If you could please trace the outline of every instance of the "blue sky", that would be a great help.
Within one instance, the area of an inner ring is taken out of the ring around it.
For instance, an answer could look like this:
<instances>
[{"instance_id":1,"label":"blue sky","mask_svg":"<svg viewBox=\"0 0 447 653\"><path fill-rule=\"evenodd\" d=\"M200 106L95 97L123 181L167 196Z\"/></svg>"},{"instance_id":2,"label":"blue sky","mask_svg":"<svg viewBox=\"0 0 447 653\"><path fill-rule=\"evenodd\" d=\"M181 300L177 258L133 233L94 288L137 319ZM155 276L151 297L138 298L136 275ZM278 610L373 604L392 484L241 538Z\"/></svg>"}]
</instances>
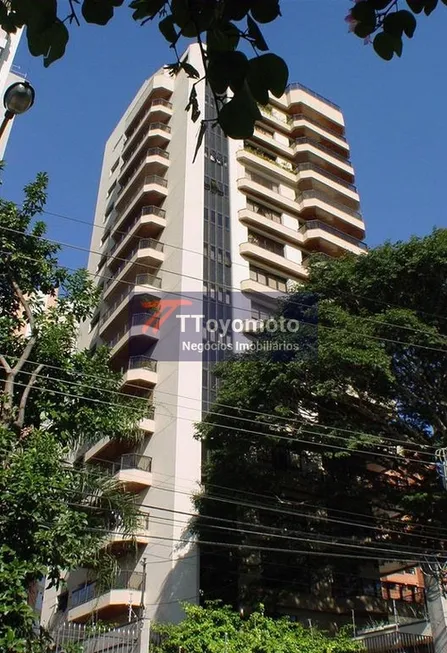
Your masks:
<instances>
[{"instance_id":1,"label":"blue sky","mask_svg":"<svg viewBox=\"0 0 447 653\"><path fill-rule=\"evenodd\" d=\"M447 166L445 158L446 142L445 110L447 95L442 43L447 29L447 8L442 5L428 18L420 17L414 40L405 42L403 59L385 63L357 38L348 33L344 18L351 4L342 0L282 0L283 17L274 24L265 26L265 35L272 50L284 57L289 64L290 80L302 82L341 105L345 118L367 229L367 242L371 245L428 233L435 226L447 226L444 208ZM131 18L129 9L124 5L106 28L84 25L73 29L66 57L45 70L40 60L29 55L23 38L16 61L36 87L36 104L29 113L17 119L6 153L7 168L3 176L2 196L20 202L22 187L40 171L48 172L50 179L48 210L92 223L104 144L108 135L141 84L155 69L172 59L168 46L159 34L155 23L139 28ZM90 238L90 227L47 215L50 237L87 249ZM76 267L86 264L87 252L64 248L61 258L65 265Z\"/></svg>"}]
</instances>

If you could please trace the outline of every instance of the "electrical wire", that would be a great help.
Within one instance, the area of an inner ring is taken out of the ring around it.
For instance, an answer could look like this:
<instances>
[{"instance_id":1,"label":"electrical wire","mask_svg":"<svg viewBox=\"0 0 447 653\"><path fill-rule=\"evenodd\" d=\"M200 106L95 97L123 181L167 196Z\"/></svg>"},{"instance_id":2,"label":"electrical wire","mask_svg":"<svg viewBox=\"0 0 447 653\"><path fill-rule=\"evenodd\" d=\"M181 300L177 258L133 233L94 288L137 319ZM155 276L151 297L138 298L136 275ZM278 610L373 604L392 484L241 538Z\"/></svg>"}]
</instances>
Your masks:
<instances>
[{"instance_id":1,"label":"electrical wire","mask_svg":"<svg viewBox=\"0 0 447 653\"><path fill-rule=\"evenodd\" d=\"M447 354L447 349L402 341L363 333L362 337L372 340L402 345ZM61 246L89 252L99 254L100 252L50 239L30 234L25 234L19 230L10 228L0 225L0 229L26 236ZM401 325L378 321L372 318L358 317L357 319L385 325L395 328L401 328ZM355 331L327 325L318 324L318 328L322 328L347 333L356 333ZM164 272L196 281L203 281L203 279L168 270L164 270ZM220 284L223 288L240 292L240 288L233 287L226 284ZM303 306L308 309L308 305L294 300L289 300L290 304ZM140 267L156 270L159 268L140 263ZM122 280L117 283L129 285L135 287L134 283ZM317 328L315 324L302 319L300 322ZM101 280L113 280L115 277L106 277L101 274ZM98 275L87 270L86 273L96 278ZM428 332L420 331L423 335L431 336L434 334ZM141 286L151 288L150 284L141 284ZM128 263L129 259L122 259L117 259ZM31 257L21 257L25 259ZM184 297L189 297L185 294ZM244 309L248 311L251 309Z\"/></svg>"},{"instance_id":2,"label":"electrical wire","mask_svg":"<svg viewBox=\"0 0 447 653\"><path fill-rule=\"evenodd\" d=\"M338 450L362 455L373 456L394 460L405 461L414 464L434 467L435 461L431 462L419 460L414 460L407 457L377 452L366 451L359 449L354 449L326 443L325 444L298 438L294 438L273 433L267 433L246 429L241 429L225 424L214 423L215 426L244 433L248 433L254 435L260 435L269 438L283 440L297 443L297 442L310 445L317 447ZM117 407L113 403L83 396L42 387L34 384L33 389L52 394L57 394L66 397L76 398L112 406ZM320 434L310 431L311 435L320 435L324 437L334 437L341 440L340 436L332 436L325 434ZM181 419L196 424L197 420L179 416L175 419ZM21 383L16 381L15 386L27 387L27 384Z\"/></svg>"}]
</instances>

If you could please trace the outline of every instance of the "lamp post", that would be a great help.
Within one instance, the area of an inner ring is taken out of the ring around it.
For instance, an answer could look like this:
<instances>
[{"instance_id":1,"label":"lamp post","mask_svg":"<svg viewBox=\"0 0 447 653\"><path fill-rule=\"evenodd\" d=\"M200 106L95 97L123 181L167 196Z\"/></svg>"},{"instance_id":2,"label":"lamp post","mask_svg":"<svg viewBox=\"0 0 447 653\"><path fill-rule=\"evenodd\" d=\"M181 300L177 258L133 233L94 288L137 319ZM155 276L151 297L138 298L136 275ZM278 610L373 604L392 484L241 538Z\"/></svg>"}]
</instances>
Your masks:
<instances>
[{"instance_id":1,"label":"lamp post","mask_svg":"<svg viewBox=\"0 0 447 653\"><path fill-rule=\"evenodd\" d=\"M22 82L17 82L9 86L5 92L3 99L3 103L6 110L5 112L3 121L0 126L0 141L10 120L15 116L27 112L32 106L35 99L35 90L29 82L24 81Z\"/></svg>"}]
</instances>

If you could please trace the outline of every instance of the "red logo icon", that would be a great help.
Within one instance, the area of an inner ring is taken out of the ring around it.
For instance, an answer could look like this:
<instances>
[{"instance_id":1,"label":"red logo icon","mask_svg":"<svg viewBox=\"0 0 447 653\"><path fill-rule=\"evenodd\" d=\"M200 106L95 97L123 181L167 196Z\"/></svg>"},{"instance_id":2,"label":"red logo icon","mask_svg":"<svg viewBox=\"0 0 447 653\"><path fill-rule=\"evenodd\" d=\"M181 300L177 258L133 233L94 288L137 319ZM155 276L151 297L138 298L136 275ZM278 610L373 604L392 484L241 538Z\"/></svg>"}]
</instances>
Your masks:
<instances>
[{"instance_id":1,"label":"red logo icon","mask_svg":"<svg viewBox=\"0 0 447 653\"><path fill-rule=\"evenodd\" d=\"M178 307L186 305L190 306L194 303L190 300L184 299L162 299L160 300L155 300L142 302L142 307L151 311L151 312L143 327L144 334L149 328L159 329L163 324L175 311Z\"/></svg>"}]
</instances>

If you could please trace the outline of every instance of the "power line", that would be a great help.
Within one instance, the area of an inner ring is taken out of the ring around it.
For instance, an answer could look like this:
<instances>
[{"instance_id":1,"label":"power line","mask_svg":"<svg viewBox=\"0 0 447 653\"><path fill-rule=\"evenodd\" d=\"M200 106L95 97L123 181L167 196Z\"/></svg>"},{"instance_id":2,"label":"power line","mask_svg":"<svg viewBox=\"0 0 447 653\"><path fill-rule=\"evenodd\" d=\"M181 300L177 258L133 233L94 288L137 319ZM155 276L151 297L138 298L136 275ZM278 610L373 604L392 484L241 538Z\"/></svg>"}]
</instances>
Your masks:
<instances>
[{"instance_id":1,"label":"power line","mask_svg":"<svg viewBox=\"0 0 447 653\"><path fill-rule=\"evenodd\" d=\"M269 438L278 439L297 443L301 443L319 447L343 451L346 451L352 454L358 454L408 462L425 466L434 467L435 463L412 459L407 457L377 452L373 452L349 448L326 443L324 444L312 441L289 437L273 433L267 433L246 429L241 429L224 424L214 423L214 426L221 427L227 429L255 435L260 435ZM67 397L76 398L112 406L116 407L118 405L109 402L74 394L34 385L32 390L37 390ZM320 434L310 431L311 435L320 435L326 437L334 437L341 440L340 436L332 436L325 434ZM196 420L178 416L176 419L182 419L196 424ZM27 388L27 384L21 383L16 381L15 385ZM178 404L171 404L176 406Z\"/></svg>"},{"instance_id":2,"label":"power line","mask_svg":"<svg viewBox=\"0 0 447 653\"><path fill-rule=\"evenodd\" d=\"M370 340L392 343L425 350L434 351L441 353L447 353L447 349L413 343L362 333L361 336ZM1 229L29 237L66 247L98 254L102 254L101 253L67 243L25 233L8 227L0 226ZM403 328L401 325L378 321L373 318L368 318L361 316L355 316L356 319L371 322L374 324L381 324L390 326L394 328ZM318 328L322 328L353 334L357 332L338 327L320 324L318 324ZM168 270L164 270L164 272L196 281L204 281L200 278L191 276ZM290 304L301 306L309 308L307 304L289 299ZM240 292L240 288L233 287L226 284L218 284L228 290L234 290ZM140 262L139 266L152 270L158 270L158 266L149 266ZM300 322L317 328L317 325L312 322L301 319ZM117 284L126 284L135 287L135 284L121 279ZM114 277L106 277L101 274L101 280L112 281ZM434 335L426 331L416 330L424 335L431 336ZM116 257L110 257L125 262L129 262L129 260ZM86 273L96 278L98 275L86 270ZM151 288L150 284L139 284L143 287ZM239 308L247 313L250 309ZM29 257L24 256L21 258L27 258L33 260ZM405 326L404 328L410 328Z\"/></svg>"},{"instance_id":3,"label":"power line","mask_svg":"<svg viewBox=\"0 0 447 653\"><path fill-rule=\"evenodd\" d=\"M356 435L367 436L384 440L397 445L401 444L404 447L409 449L413 446L436 450L437 446L426 443L416 443L371 433L338 427L331 425L324 425L314 421L314 425L321 428L349 433ZM214 402L212 406L217 406L258 416L272 417L271 413L265 413L236 406ZM47 368L59 370L72 375L78 374L77 370L68 370L62 367L40 362L29 359L26 361L37 365L42 364ZM156 388L157 394L164 394L178 398L196 401L200 404L202 400L169 392ZM140 398L117 390L107 389L102 389L95 386L93 389L110 393L128 398L138 399ZM286 422L287 428L290 428L290 421L301 423L308 426L308 423L295 417L290 418L277 415L274 415L275 420L282 420ZM83 373L83 377L92 379L109 381L108 377ZM141 385L128 383L127 387L132 388L141 389ZM168 405L176 406L188 408L177 403L171 404L167 402L162 402ZM266 423L266 425L280 427L283 425L272 423ZM212 414L221 415L221 413L207 411L206 414ZM39 376L50 379L55 377L48 377L41 373ZM252 421L247 418L237 417L244 421ZM231 414L222 416L233 418ZM13 357L9 356L9 358L18 359L18 356ZM75 383L68 381L64 381L68 383ZM77 383L81 384L81 380Z\"/></svg>"}]
</instances>

